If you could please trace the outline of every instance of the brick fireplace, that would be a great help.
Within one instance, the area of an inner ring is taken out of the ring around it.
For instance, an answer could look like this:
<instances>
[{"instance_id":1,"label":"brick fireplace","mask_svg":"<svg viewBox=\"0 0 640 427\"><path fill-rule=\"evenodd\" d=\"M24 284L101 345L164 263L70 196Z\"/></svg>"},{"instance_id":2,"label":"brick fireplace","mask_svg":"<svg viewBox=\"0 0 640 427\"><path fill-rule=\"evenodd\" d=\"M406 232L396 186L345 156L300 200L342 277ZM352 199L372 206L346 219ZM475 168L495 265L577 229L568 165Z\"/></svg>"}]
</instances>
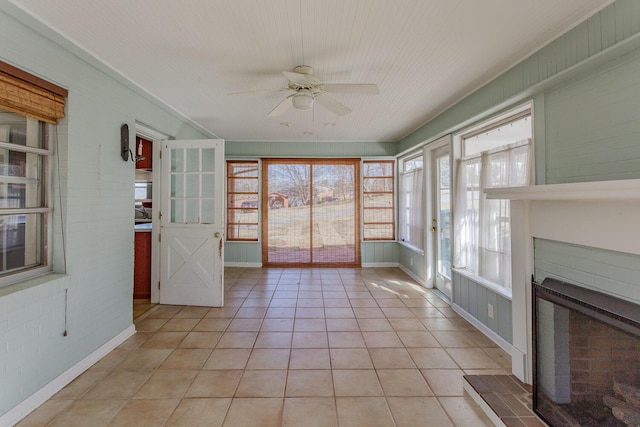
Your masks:
<instances>
[{"instance_id":1,"label":"brick fireplace","mask_svg":"<svg viewBox=\"0 0 640 427\"><path fill-rule=\"evenodd\" d=\"M534 392L533 397L534 411L552 426L622 426L637 425L640 420L640 307L636 304L594 291L552 279L547 279L541 284L533 284L534 300Z\"/></svg>"}]
</instances>

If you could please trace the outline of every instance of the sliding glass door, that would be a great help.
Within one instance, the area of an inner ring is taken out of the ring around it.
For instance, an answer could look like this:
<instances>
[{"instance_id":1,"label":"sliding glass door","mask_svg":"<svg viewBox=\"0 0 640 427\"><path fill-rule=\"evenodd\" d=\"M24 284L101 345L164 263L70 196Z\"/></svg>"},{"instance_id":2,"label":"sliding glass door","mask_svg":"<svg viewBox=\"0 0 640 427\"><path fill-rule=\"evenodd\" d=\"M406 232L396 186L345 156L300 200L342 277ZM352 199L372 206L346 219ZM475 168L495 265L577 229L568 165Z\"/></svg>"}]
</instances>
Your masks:
<instances>
[{"instance_id":1,"label":"sliding glass door","mask_svg":"<svg viewBox=\"0 0 640 427\"><path fill-rule=\"evenodd\" d=\"M264 159L263 164L262 213L263 217L262 246L264 264L270 266L360 266L359 227L359 159Z\"/></svg>"}]
</instances>

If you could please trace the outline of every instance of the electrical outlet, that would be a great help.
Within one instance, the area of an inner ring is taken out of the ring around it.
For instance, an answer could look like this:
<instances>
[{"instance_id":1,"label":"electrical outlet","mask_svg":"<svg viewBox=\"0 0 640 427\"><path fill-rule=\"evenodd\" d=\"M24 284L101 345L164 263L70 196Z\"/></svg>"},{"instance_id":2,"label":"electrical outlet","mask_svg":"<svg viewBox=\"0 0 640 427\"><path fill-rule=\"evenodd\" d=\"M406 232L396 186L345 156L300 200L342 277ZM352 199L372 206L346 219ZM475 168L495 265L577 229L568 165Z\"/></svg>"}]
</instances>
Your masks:
<instances>
[{"instance_id":1,"label":"electrical outlet","mask_svg":"<svg viewBox=\"0 0 640 427\"><path fill-rule=\"evenodd\" d=\"M488 316L490 319L494 319L494 306L492 304L488 304Z\"/></svg>"}]
</instances>

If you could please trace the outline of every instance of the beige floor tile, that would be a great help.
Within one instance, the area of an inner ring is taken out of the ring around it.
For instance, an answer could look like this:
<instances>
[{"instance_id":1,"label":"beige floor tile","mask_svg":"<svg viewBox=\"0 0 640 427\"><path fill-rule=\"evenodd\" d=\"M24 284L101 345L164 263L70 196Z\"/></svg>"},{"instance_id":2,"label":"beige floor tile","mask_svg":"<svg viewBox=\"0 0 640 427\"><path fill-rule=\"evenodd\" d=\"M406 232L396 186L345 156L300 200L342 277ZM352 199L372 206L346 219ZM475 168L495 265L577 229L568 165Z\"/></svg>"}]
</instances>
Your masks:
<instances>
[{"instance_id":1,"label":"beige floor tile","mask_svg":"<svg viewBox=\"0 0 640 427\"><path fill-rule=\"evenodd\" d=\"M183 399L179 404L169 419L166 425L169 427L221 427L231 402L231 398L203 398L201 399Z\"/></svg>"},{"instance_id":2,"label":"beige floor tile","mask_svg":"<svg viewBox=\"0 0 640 427\"><path fill-rule=\"evenodd\" d=\"M504 369L510 371L512 367L512 360L510 355L500 348L496 347L497 348L483 348L483 351L486 353Z\"/></svg>"},{"instance_id":3,"label":"beige floor tile","mask_svg":"<svg viewBox=\"0 0 640 427\"><path fill-rule=\"evenodd\" d=\"M412 313L414 313L419 319L432 318L445 318L445 315L435 307L411 307L410 309Z\"/></svg>"},{"instance_id":4,"label":"beige floor tile","mask_svg":"<svg viewBox=\"0 0 640 427\"><path fill-rule=\"evenodd\" d=\"M418 369L378 369L377 374L383 389L385 396L412 396L416 397L421 396L432 396L434 395L421 373Z\"/></svg>"},{"instance_id":5,"label":"beige floor tile","mask_svg":"<svg viewBox=\"0 0 640 427\"><path fill-rule=\"evenodd\" d=\"M136 330L142 332L154 332L158 330L166 323L167 323L168 319L164 319L160 318L157 319L153 318L147 318L142 320L135 322Z\"/></svg>"},{"instance_id":6,"label":"beige floor tile","mask_svg":"<svg viewBox=\"0 0 640 427\"><path fill-rule=\"evenodd\" d=\"M375 371L370 369L366 370L337 370L333 369L333 376L334 386L335 392L335 396L383 396L383 391Z\"/></svg>"},{"instance_id":7,"label":"beige floor tile","mask_svg":"<svg viewBox=\"0 0 640 427\"><path fill-rule=\"evenodd\" d=\"M179 403L179 399L138 399L136 400L129 400L113 419L109 424L109 427L130 427L135 425L137 427L159 427L164 426L169 417ZM94 424L85 424L89 426Z\"/></svg>"},{"instance_id":8,"label":"beige floor tile","mask_svg":"<svg viewBox=\"0 0 640 427\"><path fill-rule=\"evenodd\" d=\"M230 323L231 319L206 318L199 320L193 330L193 331L202 332L222 332L226 330Z\"/></svg>"},{"instance_id":9,"label":"beige floor tile","mask_svg":"<svg viewBox=\"0 0 640 427\"><path fill-rule=\"evenodd\" d=\"M289 361L289 370L298 369L331 369L331 363L328 349L291 349Z\"/></svg>"},{"instance_id":10,"label":"beige floor tile","mask_svg":"<svg viewBox=\"0 0 640 427\"><path fill-rule=\"evenodd\" d=\"M386 318L386 317L380 308L376 307L355 307L353 308L356 318L361 319L369 319L378 318L382 319Z\"/></svg>"},{"instance_id":11,"label":"beige floor tile","mask_svg":"<svg viewBox=\"0 0 640 427\"><path fill-rule=\"evenodd\" d=\"M405 347L440 347L440 344L429 331L398 331L397 334L400 339Z\"/></svg>"},{"instance_id":12,"label":"beige floor tile","mask_svg":"<svg viewBox=\"0 0 640 427\"><path fill-rule=\"evenodd\" d=\"M277 319L264 319L261 327L261 331L266 332L288 332L293 331L294 323L294 319Z\"/></svg>"},{"instance_id":13,"label":"beige floor tile","mask_svg":"<svg viewBox=\"0 0 640 427\"><path fill-rule=\"evenodd\" d=\"M284 397L287 372L286 370L248 370L244 372L237 389L235 396L240 398L249 397Z\"/></svg>"},{"instance_id":14,"label":"beige floor tile","mask_svg":"<svg viewBox=\"0 0 640 427\"><path fill-rule=\"evenodd\" d=\"M193 331L188 333L186 337L182 341L179 346L181 348L190 348L211 349L215 347L223 333L221 332L197 332Z\"/></svg>"},{"instance_id":15,"label":"beige floor tile","mask_svg":"<svg viewBox=\"0 0 640 427\"><path fill-rule=\"evenodd\" d=\"M208 313L210 309L209 307L185 306L177 313L174 318L189 318L200 319L204 317Z\"/></svg>"},{"instance_id":16,"label":"beige floor tile","mask_svg":"<svg viewBox=\"0 0 640 427\"><path fill-rule=\"evenodd\" d=\"M419 319L415 318L390 318L389 321L394 331L426 331L426 327L424 325Z\"/></svg>"},{"instance_id":17,"label":"beige floor tile","mask_svg":"<svg viewBox=\"0 0 640 427\"><path fill-rule=\"evenodd\" d=\"M456 369L422 369L422 373L433 391L438 396L463 396L463 375L466 375L462 370Z\"/></svg>"},{"instance_id":18,"label":"beige floor tile","mask_svg":"<svg viewBox=\"0 0 640 427\"><path fill-rule=\"evenodd\" d=\"M328 332L328 342L330 348L365 348L365 343L361 332L350 331L352 332Z\"/></svg>"},{"instance_id":19,"label":"beige floor tile","mask_svg":"<svg viewBox=\"0 0 640 427\"><path fill-rule=\"evenodd\" d=\"M191 384L199 371L193 370L166 370L168 371L159 370L152 374L152 375L140 389L136 394L134 398L143 399L161 399L182 398L184 394Z\"/></svg>"},{"instance_id":20,"label":"beige floor tile","mask_svg":"<svg viewBox=\"0 0 640 427\"><path fill-rule=\"evenodd\" d=\"M138 331L118 346L116 350L129 350L138 348L147 340L153 335L153 332L148 332Z\"/></svg>"},{"instance_id":21,"label":"beige floor tile","mask_svg":"<svg viewBox=\"0 0 640 427\"><path fill-rule=\"evenodd\" d=\"M225 332L220 338L215 348L252 348L254 344L257 337L257 332Z\"/></svg>"},{"instance_id":22,"label":"beige floor tile","mask_svg":"<svg viewBox=\"0 0 640 427\"><path fill-rule=\"evenodd\" d=\"M287 376L286 390L285 397L320 397L325 396L329 397L334 395L332 376L331 370L290 370Z\"/></svg>"},{"instance_id":23,"label":"beige floor tile","mask_svg":"<svg viewBox=\"0 0 640 427\"><path fill-rule=\"evenodd\" d=\"M500 369L501 367L499 363L494 360L480 348L450 348L446 350L449 354L462 369Z\"/></svg>"},{"instance_id":24,"label":"beige floor tile","mask_svg":"<svg viewBox=\"0 0 640 427\"><path fill-rule=\"evenodd\" d=\"M340 427L387 427L394 426L394 422L389 408L384 397L336 397L338 420Z\"/></svg>"},{"instance_id":25,"label":"beige floor tile","mask_svg":"<svg viewBox=\"0 0 640 427\"><path fill-rule=\"evenodd\" d=\"M187 336L188 332L164 332L158 331L143 344L142 343L141 348L152 348L169 349L173 349L177 348L186 336Z\"/></svg>"},{"instance_id":26,"label":"beige floor tile","mask_svg":"<svg viewBox=\"0 0 640 427\"><path fill-rule=\"evenodd\" d=\"M133 397L147 380L153 372L149 370L145 371L135 370L137 371L114 371L97 383L87 393L83 395L83 399L96 399L127 398Z\"/></svg>"},{"instance_id":27,"label":"beige floor tile","mask_svg":"<svg viewBox=\"0 0 640 427\"><path fill-rule=\"evenodd\" d=\"M395 421L395 427L414 427L420 424L416 420L423 420L425 426L449 427L453 427L453 424L435 397L388 397L387 400Z\"/></svg>"},{"instance_id":28,"label":"beige floor tile","mask_svg":"<svg viewBox=\"0 0 640 427\"><path fill-rule=\"evenodd\" d=\"M405 348L369 348L368 351L374 366L377 369L411 369L416 368L416 366L408 352Z\"/></svg>"},{"instance_id":29,"label":"beige floor tile","mask_svg":"<svg viewBox=\"0 0 640 427\"><path fill-rule=\"evenodd\" d=\"M266 313L265 318L294 318L296 311L295 307L270 307Z\"/></svg>"},{"instance_id":30,"label":"beige floor tile","mask_svg":"<svg viewBox=\"0 0 640 427\"><path fill-rule=\"evenodd\" d=\"M316 398L285 398L282 422L282 427L337 427L337 414L335 402L333 398L314 397Z\"/></svg>"},{"instance_id":31,"label":"beige floor tile","mask_svg":"<svg viewBox=\"0 0 640 427\"><path fill-rule=\"evenodd\" d=\"M468 396L462 397L439 397L438 400L451 419L456 427L479 426L492 427L494 425L479 407L473 402L472 398Z\"/></svg>"},{"instance_id":32,"label":"beige floor tile","mask_svg":"<svg viewBox=\"0 0 640 427\"><path fill-rule=\"evenodd\" d=\"M184 308L181 306L159 305L150 313L145 317L150 318L168 318L166 319L172 318L180 311Z\"/></svg>"},{"instance_id":33,"label":"beige floor tile","mask_svg":"<svg viewBox=\"0 0 640 427\"><path fill-rule=\"evenodd\" d=\"M243 373L243 370L222 370L218 371L200 371L190 386L185 395L188 398L205 398L232 397L234 396Z\"/></svg>"},{"instance_id":34,"label":"beige floor tile","mask_svg":"<svg viewBox=\"0 0 640 427\"><path fill-rule=\"evenodd\" d=\"M359 325L356 319L340 319L326 318L326 327L327 331L331 331L335 332L342 331L360 331Z\"/></svg>"},{"instance_id":35,"label":"beige floor tile","mask_svg":"<svg viewBox=\"0 0 640 427\"><path fill-rule=\"evenodd\" d=\"M291 348L292 332L260 332L257 337L254 348Z\"/></svg>"},{"instance_id":36,"label":"beige floor tile","mask_svg":"<svg viewBox=\"0 0 640 427\"><path fill-rule=\"evenodd\" d=\"M442 346L447 348L466 347L477 347L476 343L464 332L460 331L433 331L432 334L436 339Z\"/></svg>"},{"instance_id":37,"label":"beige floor tile","mask_svg":"<svg viewBox=\"0 0 640 427\"><path fill-rule=\"evenodd\" d=\"M328 344L327 333L325 332L293 332L292 348L327 348Z\"/></svg>"},{"instance_id":38,"label":"beige floor tile","mask_svg":"<svg viewBox=\"0 0 640 427\"><path fill-rule=\"evenodd\" d=\"M66 386L52 397L51 399L75 399L79 398L83 395L99 381L109 374L109 371L91 370L87 370L73 381Z\"/></svg>"},{"instance_id":39,"label":"beige floor tile","mask_svg":"<svg viewBox=\"0 0 640 427\"><path fill-rule=\"evenodd\" d=\"M287 369L289 364L290 349L266 349L254 348L246 366L247 370L279 369Z\"/></svg>"},{"instance_id":40,"label":"beige floor tile","mask_svg":"<svg viewBox=\"0 0 640 427\"><path fill-rule=\"evenodd\" d=\"M346 349L340 349L332 348L330 351L332 369L374 369L373 365L367 349L362 348Z\"/></svg>"},{"instance_id":41,"label":"beige floor tile","mask_svg":"<svg viewBox=\"0 0 640 427\"><path fill-rule=\"evenodd\" d=\"M319 332L326 331L326 322L324 318L312 319L300 318L295 319L294 330L296 332Z\"/></svg>"},{"instance_id":42,"label":"beige floor tile","mask_svg":"<svg viewBox=\"0 0 640 427\"><path fill-rule=\"evenodd\" d=\"M245 369L249 357L251 353L251 349L220 349L218 348L213 350L211 354L205 363L203 369L207 370L236 369Z\"/></svg>"},{"instance_id":43,"label":"beige floor tile","mask_svg":"<svg viewBox=\"0 0 640 427\"><path fill-rule=\"evenodd\" d=\"M175 318L167 321L159 330L162 331L168 331L177 332L186 331L186 332L190 331L198 324L199 320L197 319L175 319Z\"/></svg>"},{"instance_id":44,"label":"beige floor tile","mask_svg":"<svg viewBox=\"0 0 640 427\"><path fill-rule=\"evenodd\" d=\"M47 425L50 422L58 415L70 407L75 402L72 400L49 400L40 406L21 421L15 425L18 427L39 427Z\"/></svg>"},{"instance_id":45,"label":"beige floor tile","mask_svg":"<svg viewBox=\"0 0 640 427\"><path fill-rule=\"evenodd\" d=\"M121 408L128 401L120 399L101 399L99 400L77 400L68 408L59 414L48 426L57 427L84 427L88 426L95 427L107 426Z\"/></svg>"},{"instance_id":46,"label":"beige floor tile","mask_svg":"<svg viewBox=\"0 0 640 427\"><path fill-rule=\"evenodd\" d=\"M259 331L262 322L262 318L237 318L232 320L230 324L227 329L227 331L240 332L254 332Z\"/></svg>"},{"instance_id":47,"label":"beige floor tile","mask_svg":"<svg viewBox=\"0 0 640 427\"><path fill-rule=\"evenodd\" d=\"M227 416L225 420L224 427L247 427L251 426L270 427L280 427L282 423L282 419L284 400L281 398L234 398L229 408Z\"/></svg>"},{"instance_id":48,"label":"beige floor tile","mask_svg":"<svg viewBox=\"0 0 640 427\"><path fill-rule=\"evenodd\" d=\"M223 307L221 308L213 308L208 311L204 318L219 318L230 319L234 317L238 310L238 307Z\"/></svg>"},{"instance_id":49,"label":"beige floor tile","mask_svg":"<svg viewBox=\"0 0 640 427\"><path fill-rule=\"evenodd\" d=\"M328 320L329 318L334 319L345 319L356 318L352 308L343 307L345 308L337 307L325 307L325 316Z\"/></svg>"},{"instance_id":50,"label":"beige floor tile","mask_svg":"<svg viewBox=\"0 0 640 427\"><path fill-rule=\"evenodd\" d=\"M393 327L391 326L390 321L386 319L381 318L379 319L357 319L361 331L367 331L371 332L376 331L384 332L393 331Z\"/></svg>"},{"instance_id":51,"label":"beige floor tile","mask_svg":"<svg viewBox=\"0 0 640 427\"><path fill-rule=\"evenodd\" d=\"M418 368L458 368L458 366L445 350L440 348L409 348L408 351Z\"/></svg>"},{"instance_id":52,"label":"beige floor tile","mask_svg":"<svg viewBox=\"0 0 640 427\"><path fill-rule=\"evenodd\" d=\"M379 307L375 299L371 298L369 294L369 297L365 298L358 298L350 299L350 303L353 308L375 308Z\"/></svg>"},{"instance_id":53,"label":"beige floor tile","mask_svg":"<svg viewBox=\"0 0 640 427\"><path fill-rule=\"evenodd\" d=\"M236 319L243 318L254 318L261 319L265 317L267 310L267 306L261 307L255 307L243 306L237 310L235 317Z\"/></svg>"},{"instance_id":54,"label":"beige floor tile","mask_svg":"<svg viewBox=\"0 0 640 427\"><path fill-rule=\"evenodd\" d=\"M498 346L494 342L481 332L477 330L472 330L470 331L468 330L463 332L470 337L475 344L475 346L486 348L484 347L491 348L497 348Z\"/></svg>"},{"instance_id":55,"label":"beige floor tile","mask_svg":"<svg viewBox=\"0 0 640 427\"><path fill-rule=\"evenodd\" d=\"M395 332L362 332L363 337L367 347L404 347L398 336Z\"/></svg>"},{"instance_id":56,"label":"beige floor tile","mask_svg":"<svg viewBox=\"0 0 640 427\"><path fill-rule=\"evenodd\" d=\"M160 366L159 369L166 370L174 370L183 369L187 370L194 369L201 369L213 350L209 349L175 349L169 356Z\"/></svg>"}]
</instances>

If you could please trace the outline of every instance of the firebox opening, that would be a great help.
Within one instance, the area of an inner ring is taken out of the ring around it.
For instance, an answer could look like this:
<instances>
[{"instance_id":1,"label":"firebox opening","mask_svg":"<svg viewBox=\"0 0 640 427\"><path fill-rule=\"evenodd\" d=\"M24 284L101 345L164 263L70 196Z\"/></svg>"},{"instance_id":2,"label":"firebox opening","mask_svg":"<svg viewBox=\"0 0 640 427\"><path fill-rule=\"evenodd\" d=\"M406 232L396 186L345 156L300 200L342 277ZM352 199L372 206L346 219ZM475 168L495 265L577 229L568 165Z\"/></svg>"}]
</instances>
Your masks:
<instances>
[{"instance_id":1,"label":"firebox opening","mask_svg":"<svg viewBox=\"0 0 640 427\"><path fill-rule=\"evenodd\" d=\"M533 400L534 411L551 426L627 426L640 424L640 307L636 304L581 287L551 279L546 279L540 284L534 283L534 369Z\"/></svg>"}]
</instances>

